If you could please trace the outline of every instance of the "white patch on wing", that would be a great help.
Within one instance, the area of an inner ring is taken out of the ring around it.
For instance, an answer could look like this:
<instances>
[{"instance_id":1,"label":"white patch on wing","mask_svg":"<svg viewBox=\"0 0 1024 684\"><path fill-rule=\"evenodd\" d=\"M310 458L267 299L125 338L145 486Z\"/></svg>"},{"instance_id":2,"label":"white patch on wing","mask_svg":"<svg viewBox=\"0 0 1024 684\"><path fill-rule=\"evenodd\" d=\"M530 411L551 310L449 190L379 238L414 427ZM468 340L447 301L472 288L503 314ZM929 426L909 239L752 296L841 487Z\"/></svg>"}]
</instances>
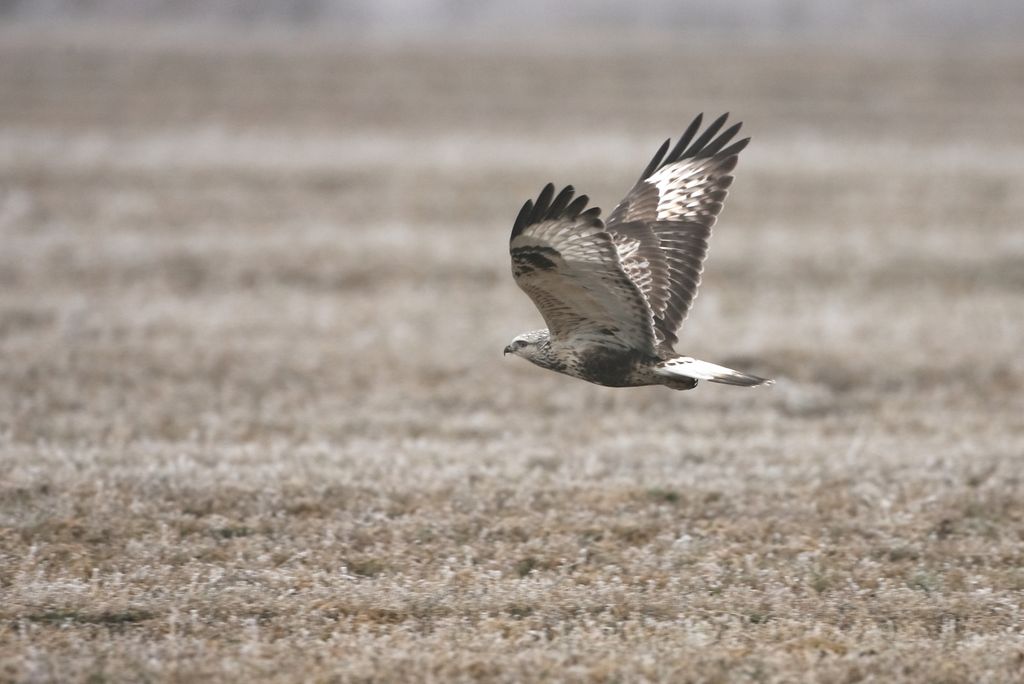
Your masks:
<instances>
[{"instance_id":1,"label":"white patch on wing","mask_svg":"<svg viewBox=\"0 0 1024 684\"><path fill-rule=\"evenodd\" d=\"M624 262L631 257L636 254L640 246L640 241L636 239L621 239L615 243L615 245L620 262Z\"/></svg>"},{"instance_id":2,"label":"white patch on wing","mask_svg":"<svg viewBox=\"0 0 1024 684\"><path fill-rule=\"evenodd\" d=\"M695 161L689 160L665 166L645 181L657 187L659 195L657 220L705 220L709 227L714 224L716 212L700 211L706 194L717 185L717 176L713 174L714 164L713 159Z\"/></svg>"}]
</instances>

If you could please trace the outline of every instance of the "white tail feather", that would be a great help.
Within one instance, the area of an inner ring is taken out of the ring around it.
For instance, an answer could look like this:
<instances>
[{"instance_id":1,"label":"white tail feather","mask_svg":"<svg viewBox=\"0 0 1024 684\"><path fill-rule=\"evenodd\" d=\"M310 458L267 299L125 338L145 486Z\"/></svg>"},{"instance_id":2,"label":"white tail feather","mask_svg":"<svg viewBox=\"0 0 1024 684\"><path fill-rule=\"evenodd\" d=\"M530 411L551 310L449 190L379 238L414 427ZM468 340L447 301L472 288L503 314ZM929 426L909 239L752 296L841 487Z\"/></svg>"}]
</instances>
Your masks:
<instances>
[{"instance_id":1,"label":"white tail feather","mask_svg":"<svg viewBox=\"0 0 1024 684\"><path fill-rule=\"evenodd\" d=\"M682 377L738 386L753 386L774 384L773 380L767 379L744 373L719 365L689 357L678 357L660 363L656 366L655 373L668 378L678 378Z\"/></svg>"}]
</instances>

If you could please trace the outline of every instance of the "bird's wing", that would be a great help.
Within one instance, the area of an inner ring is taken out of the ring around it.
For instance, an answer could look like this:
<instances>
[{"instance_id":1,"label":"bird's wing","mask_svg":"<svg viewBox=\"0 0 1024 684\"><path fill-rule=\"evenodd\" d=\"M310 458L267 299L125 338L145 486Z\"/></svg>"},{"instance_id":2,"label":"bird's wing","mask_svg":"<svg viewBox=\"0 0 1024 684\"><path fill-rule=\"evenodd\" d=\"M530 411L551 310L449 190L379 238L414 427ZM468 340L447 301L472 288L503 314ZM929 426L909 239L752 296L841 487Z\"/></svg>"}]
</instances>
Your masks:
<instances>
[{"instance_id":1,"label":"bird's wing","mask_svg":"<svg viewBox=\"0 0 1024 684\"><path fill-rule=\"evenodd\" d=\"M599 216L600 208L586 209L588 199L584 194L573 199L574 191L570 185L555 196L553 185L548 184L535 201L527 201L518 215L511 234L510 247L513 273L517 283L531 298L542 315L554 340L596 343L653 353L655 349L653 321L645 300L637 286L622 270L616 247Z\"/></svg>"},{"instance_id":2,"label":"bird's wing","mask_svg":"<svg viewBox=\"0 0 1024 684\"><path fill-rule=\"evenodd\" d=\"M685 319L697 294L711 230L722 208L740 152L749 143L749 137L729 145L742 126L738 123L720 133L728 115L721 116L697 136L703 117L698 115L671 150L667 139L644 170L635 186L609 216L606 230L612 235L624 272L637 285L647 302L653 316L657 347L669 351L677 340L677 332Z\"/></svg>"}]
</instances>

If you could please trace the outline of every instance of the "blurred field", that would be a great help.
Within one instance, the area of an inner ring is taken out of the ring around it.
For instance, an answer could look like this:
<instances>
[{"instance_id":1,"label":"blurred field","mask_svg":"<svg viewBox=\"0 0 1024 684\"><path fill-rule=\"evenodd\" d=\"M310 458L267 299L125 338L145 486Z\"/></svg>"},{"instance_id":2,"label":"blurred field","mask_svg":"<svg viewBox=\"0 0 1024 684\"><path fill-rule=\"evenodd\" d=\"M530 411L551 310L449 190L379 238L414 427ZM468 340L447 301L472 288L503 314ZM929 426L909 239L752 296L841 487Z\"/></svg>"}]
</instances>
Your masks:
<instances>
[{"instance_id":1,"label":"blurred field","mask_svg":"<svg viewBox=\"0 0 1024 684\"><path fill-rule=\"evenodd\" d=\"M0 45L0 680L523 681L1019 681L1024 675L1024 125L1024 52L935 48L891 52L649 43L403 46L278 36L247 43L214 37L6 32ZM510 337L541 322L508 273L507 234L518 207L546 182L572 183L609 211L664 137L677 135L696 111L739 115L753 137L714 239L702 292L679 351L779 379L772 389L610 390L548 373L500 354Z\"/></svg>"}]
</instances>

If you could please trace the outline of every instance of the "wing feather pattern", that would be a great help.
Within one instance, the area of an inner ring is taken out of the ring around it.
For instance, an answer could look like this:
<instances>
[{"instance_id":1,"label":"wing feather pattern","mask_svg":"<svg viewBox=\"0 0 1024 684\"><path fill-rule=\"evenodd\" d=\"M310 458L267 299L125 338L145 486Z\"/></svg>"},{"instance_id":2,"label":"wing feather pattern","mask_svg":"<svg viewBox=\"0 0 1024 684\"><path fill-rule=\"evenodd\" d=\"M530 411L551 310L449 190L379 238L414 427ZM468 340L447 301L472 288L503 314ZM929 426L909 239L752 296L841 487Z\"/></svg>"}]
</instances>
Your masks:
<instances>
[{"instance_id":1,"label":"wing feather pattern","mask_svg":"<svg viewBox=\"0 0 1024 684\"><path fill-rule=\"evenodd\" d=\"M556 197L554 185L548 183L535 201L527 201L518 215L511 234L510 247L513 274L517 283L533 301L542 315L554 341L589 342L654 353L655 337L651 313L639 287L620 267L617 248L600 218L600 208L586 209L588 198L584 195L574 198L573 186L567 186Z\"/></svg>"},{"instance_id":2,"label":"wing feather pattern","mask_svg":"<svg viewBox=\"0 0 1024 684\"><path fill-rule=\"evenodd\" d=\"M749 137L730 144L742 126L739 122L720 133L727 119L726 113L714 121L698 137L703 115L698 115L670 150L671 140L665 141L645 168L638 183L608 217L607 229L616 247L623 272L635 283L646 301L653 316L656 346L663 351L670 351L677 340L677 331L684 321L697 294L711 230L723 206L739 154L749 142Z\"/></svg>"}]
</instances>

